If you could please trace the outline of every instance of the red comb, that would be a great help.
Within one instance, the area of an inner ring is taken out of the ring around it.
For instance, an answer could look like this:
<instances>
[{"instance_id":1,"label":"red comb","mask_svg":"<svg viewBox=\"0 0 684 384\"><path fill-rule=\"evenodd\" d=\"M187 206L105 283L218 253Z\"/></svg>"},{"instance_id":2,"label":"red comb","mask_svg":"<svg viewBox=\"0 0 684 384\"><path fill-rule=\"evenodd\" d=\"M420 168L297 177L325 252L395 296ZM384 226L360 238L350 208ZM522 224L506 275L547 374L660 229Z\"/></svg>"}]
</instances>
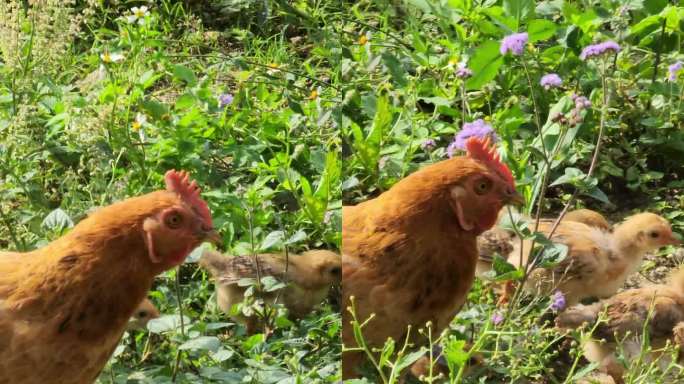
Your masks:
<instances>
[{"instance_id":1,"label":"red comb","mask_svg":"<svg viewBox=\"0 0 684 384\"><path fill-rule=\"evenodd\" d=\"M465 144L468 156L485 164L489 168L495 171L513 186L515 186L515 182L512 173L508 167L508 166L502 163L495 147L491 145L491 141L489 136L483 139L473 136L468 139Z\"/></svg>"},{"instance_id":2,"label":"red comb","mask_svg":"<svg viewBox=\"0 0 684 384\"><path fill-rule=\"evenodd\" d=\"M205 223L208 227L212 228L212 220L210 211L207 204L200 196L200 189L194 180L190 181L189 174L185 171L168 170L165 175L165 182L167 191L177 193L181 198L195 209L200 215L204 219Z\"/></svg>"}]
</instances>

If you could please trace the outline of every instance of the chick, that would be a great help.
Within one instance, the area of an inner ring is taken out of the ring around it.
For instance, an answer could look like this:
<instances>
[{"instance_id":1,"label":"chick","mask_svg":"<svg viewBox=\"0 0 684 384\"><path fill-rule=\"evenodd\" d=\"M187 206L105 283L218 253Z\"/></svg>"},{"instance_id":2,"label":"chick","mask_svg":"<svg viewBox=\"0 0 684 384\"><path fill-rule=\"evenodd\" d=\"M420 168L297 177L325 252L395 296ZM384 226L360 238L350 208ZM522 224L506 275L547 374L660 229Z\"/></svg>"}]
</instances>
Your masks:
<instances>
[{"instance_id":1,"label":"chick","mask_svg":"<svg viewBox=\"0 0 684 384\"><path fill-rule=\"evenodd\" d=\"M681 348L684 344L684 267L672 274L667 284L649 286L637 289L626 290L608 299L589 305L577 305L560 314L556 319L556 326L562 329L574 329L586 324L592 326L604 312L607 320L599 323L594 330L591 339L583 344L584 355L588 360L599 364L599 371L610 375L618 383L622 383L625 368L616 357L617 340L622 341L622 350L628 362L638 357L642 351L641 336L644 331L648 332L652 352L646 358L647 362L659 360L661 367L666 367L670 361L668 355L663 354L658 350L664 347L668 342L673 343Z\"/></svg>"},{"instance_id":2,"label":"chick","mask_svg":"<svg viewBox=\"0 0 684 384\"><path fill-rule=\"evenodd\" d=\"M583 299L592 297L605 298L615 294L630 275L638 270L645 253L656 250L664 246L679 244L679 240L675 238L667 220L653 213L641 213L629 217L610 233L578 222L562 221L551 238L554 243L565 244L568 248L567 257L552 269L538 268L530 273L526 289L534 291L541 291L544 295L557 288L565 295L567 304L572 305ZM517 242L508 260L515 265L520 264L519 246ZM523 241L523 265L527 264L531 241ZM541 223L540 230L546 233L550 230L552 223Z\"/></svg>"},{"instance_id":3,"label":"chick","mask_svg":"<svg viewBox=\"0 0 684 384\"><path fill-rule=\"evenodd\" d=\"M604 231L610 231L611 226L610 225L604 216L597 212L589 209L577 209L566 213L563 218L564 221L570 221L583 223L588 225L588 226L600 229Z\"/></svg>"},{"instance_id":4,"label":"chick","mask_svg":"<svg viewBox=\"0 0 684 384\"><path fill-rule=\"evenodd\" d=\"M292 317L299 318L303 317L326 298L331 287L341 282L341 256L334 252L326 250L311 250L298 255L290 254L288 258L283 254L258 254L259 277L271 276L281 279L289 284L284 289L272 292L262 292L261 297L267 302L272 304L277 300L285 305ZM238 286L238 281L245 278L257 278L257 269L252 256L226 257L217 252L206 250L199 261L201 266L208 271L215 280L218 306L226 313L230 313L233 305L243 302L247 287ZM248 317L240 315L232 317L247 326L247 332L251 334L255 332L260 324L254 316Z\"/></svg>"},{"instance_id":5,"label":"chick","mask_svg":"<svg viewBox=\"0 0 684 384\"><path fill-rule=\"evenodd\" d=\"M139 305L136 309L128 323L127 328L128 331L144 329L149 321L153 319L158 318L160 314L158 310L155 306L149 299L145 298Z\"/></svg>"},{"instance_id":6,"label":"chick","mask_svg":"<svg viewBox=\"0 0 684 384\"><path fill-rule=\"evenodd\" d=\"M483 276L483 274L491 269L491 265L495 254L498 254L503 257L508 257L514 249L514 244L517 240L514 232L498 225L478 236L477 241L479 256L476 272L478 276ZM597 212L587 209L578 209L569 212L563 217L563 221L580 222L592 227L606 231L610 231L610 226L604 216ZM507 209L500 210L498 222L501 223L504 217L508 216ZM556 219L541 219L541 224L552 225ZM532 222L531 217L528 221ZM514 213L514 216L520 214Z\"/></svg>"}]
</instances>

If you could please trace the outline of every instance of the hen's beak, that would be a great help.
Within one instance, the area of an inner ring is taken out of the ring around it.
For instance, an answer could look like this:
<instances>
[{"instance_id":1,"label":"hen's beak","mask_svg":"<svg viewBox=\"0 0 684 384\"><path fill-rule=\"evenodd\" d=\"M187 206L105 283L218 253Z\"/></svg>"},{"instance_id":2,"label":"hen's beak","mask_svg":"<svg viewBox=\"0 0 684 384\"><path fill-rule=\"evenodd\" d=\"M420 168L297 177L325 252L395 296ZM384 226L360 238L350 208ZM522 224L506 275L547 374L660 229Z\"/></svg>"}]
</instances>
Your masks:
<instances>
[{"instance_id":1,"label":"hen's beak","mask_svg":"<svg viewBox=\"0 0 684 384\"><path fill-rule=\"evenodd\" d=\"M223 245L223 241L221 236L213 229L207 231L203 231L202 236L206 242L207 241L213 243L214 245L221 246Z\"/></svg>"},{"instance_id":2,"label":"hen's beak","mask_svg":"<svg viewBox=\"0 0 684 384\"><path fill-rule=\"evenodd\" d=\"M513 205L517 207L520 207L524 205L525 201L524 197L519 193L517 191L513 191L513 193L507 196L506 203L510 205Z\"/></svg>"}]
</instances>

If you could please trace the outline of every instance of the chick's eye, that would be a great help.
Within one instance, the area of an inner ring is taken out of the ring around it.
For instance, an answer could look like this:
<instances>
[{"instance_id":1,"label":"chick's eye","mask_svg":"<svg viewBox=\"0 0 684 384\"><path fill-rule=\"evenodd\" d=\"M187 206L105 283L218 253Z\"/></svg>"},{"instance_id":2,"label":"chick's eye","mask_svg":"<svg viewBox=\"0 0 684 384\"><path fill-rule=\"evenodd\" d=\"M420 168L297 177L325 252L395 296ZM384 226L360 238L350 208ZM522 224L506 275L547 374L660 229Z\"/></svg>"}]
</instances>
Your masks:
<instances>
[{"instance_id":1,"label":"chick's eye","mask_svg":"<svg viewBox=\"0 0 684 384\"><path fill-rule=\"evenodd\" d=\"M491 183L490 181L486 179L482 179L482 180L477 181L475 185L475 192L480 195L485 193L488 192L491 187Z\"/></svg>"},{"instance_id":2,"label":"chick's eye","mask_svg":"<svg viewBox=\"0 0 684 384\"><path fill-rule=\"evenodd\" d=\"M654 239L658 238L659 237L659 233L654 231L652 232L650 232L649 236Z\"/></svg>"},{"instance_id":3,"label":"chick's eye","mask_svg":"<svg viewBox=\"0 0 684 384\"><path fill-rule=\"evenodd\" d=\"M339 267L333 267L330 271L331 275L336 276L342 275L341 274L341 268Z\"/></svg>"},{"instance_id":4,"label":"chick's eye","mask_svg":"<svg viewBox=\"0 0 684 384\"><path fill-rule=\"evenodd\" d=\"M179 228L181 226L182 222L182 217L179 213L175 212L172 213L168 215L167 214L165 221L167 226L168 226L173 229Z\"/></svg>"},{"instance_id":5,"label":"chick's eye","mask_svg":"<svg viewBox=\"0 0 684 384\"><path fill-rule=\"evenodd\" d=\"M138 313L138 317L141 318L147 317L147 312L145 311L141 311L139 312Z\"/></svg>"}]
</instances>

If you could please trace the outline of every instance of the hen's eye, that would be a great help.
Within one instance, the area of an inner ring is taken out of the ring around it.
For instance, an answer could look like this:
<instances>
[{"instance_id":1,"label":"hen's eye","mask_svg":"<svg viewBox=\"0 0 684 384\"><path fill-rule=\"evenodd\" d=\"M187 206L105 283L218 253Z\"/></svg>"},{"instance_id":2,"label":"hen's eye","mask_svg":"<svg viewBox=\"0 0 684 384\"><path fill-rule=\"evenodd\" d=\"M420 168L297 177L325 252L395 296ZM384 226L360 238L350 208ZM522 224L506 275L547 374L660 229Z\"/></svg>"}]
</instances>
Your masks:
<instances>
[{"instance_id":1,"label":"hen's eye","mask_svg":"<svg viewBox=\"0 0 684 384\"><path fill-rule=\"evenodd\" d=\"M658 238L659 237L659 233L654 231L652 232L650 232L649 236L654 239Z\"/></svg>"},{"instance_id":2,"label":"hen's eye","mask_svg":"<svg viewBox=\"0 0 684 384\"><path fill-rule=\"evenodd\" d=\"M475 192L480 195L485 193L488 192L491 187L491 183L489 180L483 179L484 180L477 181L475 185Z\"/></svg>"},{"instance_id":3,"label":"hen's eye","mask_svg":"<svg viewBox=\"0 0 684 384\"><path fill-rule=\"evenodd\" d=\"M173 213L169 214L166 218L166 225L173 229L179 228L181 226L182 222L182 216L178 213Z\"/></svg>"},{"instance_id":4,"label":"hen's eye","mask_svg":"<svg viewBox=\"0 0 684 384\"><path fill-rule=\"evenodd\" d=\"M139 312L138 313L138 317L141 318L147 317L147 312L145 311L141 311Z\"/></svg>"}]
</instances>

